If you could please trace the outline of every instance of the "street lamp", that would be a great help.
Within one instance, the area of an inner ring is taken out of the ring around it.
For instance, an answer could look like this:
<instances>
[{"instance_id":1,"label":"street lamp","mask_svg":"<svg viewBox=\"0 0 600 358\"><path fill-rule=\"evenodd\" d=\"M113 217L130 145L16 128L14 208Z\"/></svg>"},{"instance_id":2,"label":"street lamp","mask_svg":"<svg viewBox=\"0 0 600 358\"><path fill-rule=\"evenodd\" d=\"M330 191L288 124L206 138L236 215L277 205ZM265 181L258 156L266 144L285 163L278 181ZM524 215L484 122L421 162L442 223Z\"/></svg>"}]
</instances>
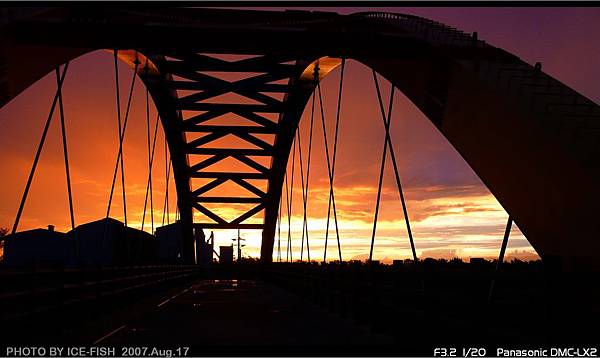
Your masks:
<instances>
[{"instance_id":1,"label":"street lamp","mask_svg":"<svg viewBox=\"0 0 600 358\"><path fill-rule=\"evenodd\" d=\"M245 241L245 239L241 238L240 235L240 229L238 229L238 235L237 239L235 238L231 240L235 242L237 241L237 251L238 251L237 255L237 259L238 263L241 262L241 248L247 246L241 244L241 241Z\"/></svg>"}]
</instances>

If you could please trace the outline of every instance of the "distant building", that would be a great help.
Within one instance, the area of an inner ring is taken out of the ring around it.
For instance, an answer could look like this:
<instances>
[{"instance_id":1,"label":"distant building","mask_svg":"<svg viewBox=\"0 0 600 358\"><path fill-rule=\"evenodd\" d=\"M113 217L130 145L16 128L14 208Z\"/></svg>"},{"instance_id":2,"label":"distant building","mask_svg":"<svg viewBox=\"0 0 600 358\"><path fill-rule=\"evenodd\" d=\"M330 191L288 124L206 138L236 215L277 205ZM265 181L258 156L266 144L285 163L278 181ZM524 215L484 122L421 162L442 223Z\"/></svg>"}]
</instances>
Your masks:
<instances>
[{"instance_id":1,"label":"distant building","mask_svg":"<svg viewBox=\"0 0 600 358\"><path fill-rule=\"evenodd\" d=\"M220 251L219 253L220 263L224 263L228 264L233 262L233 245L229 246L221 246L219 247Z\"/></svg>"},{"instance_id":2,"label":"distant building","mask_svg":"<svg viewBox=\"0 0 600 358\"><path fill-rule=\"evenodd\" d=\"M174 223L158 227L155 232L157 244L157 258L160 263L169 264L188 264L185 260L184 249L185 251L185 241L182 224L179 220ZM212 262L213 256L213 247L212 241L206 241L204 233L201 228L194 228L193 257L194 263L200 264Z\"/></svg>"},{"instance_id":3,"label":"distant building","mask_svg":"<svg viewBox=\"0 0 600 358\"><path fill-rule=\"evenodd\" d=\"M129 255L128 257L131 264L157 264L157 244L155 236L147 232L129 227L124 226L125 231L124 240L128 243Z\"/></svg>"},{"instance_id":4,"label":"distant building","mask_svg":"<svg viewBox=\"0 0 600 358\"><path fill-rule=\"evenodd\" d=\"M184 238L182 226L180 220L173 223L156 228L155 234L157 241L157 255L159 263L170 264L184 264L184 258L183 252L184 242Z\"/></svg>"},{"instance_id":5,"label":"distant building","mask_svg":"<svg viewBox=\"0 0 600 358\"><path fill-rule=\"evenodd\" d=\"M213 250L214 234L211 233L211 235L207 241L203 231L201 228L194 228L194 245L196 249L196 263L198 264L207 265L213 262Z\"/></svg>"},{"instance_id":6,"label":"distant building","mask_svg":"<svg viewBox=\"0 0 600 358\"><path fill-rule=\"evenodd\" d=\"M68 233L69 238L74 242L74 259L77 265L90 266L125 266L145 264L152 264L156 262L156 243L153 236L143 231L127 227L119 221L111 218L107 218L80 225Z\"/></svg>"},{"instance_id":7,"label":"distant building","mask_svg":"<svg viewBox=\"0 0 600 358\"><path fill-rule=\"evenodd\" d=\"M19 232L5 236L4 251L4 265L18 267L27 266L51 266L49 267L63 266L67 263L67 259L70 250L70 246L65 233L58 232L54 230L54 226L49 225L47 229L36 229Z\"/></svg>"}]
</instances>

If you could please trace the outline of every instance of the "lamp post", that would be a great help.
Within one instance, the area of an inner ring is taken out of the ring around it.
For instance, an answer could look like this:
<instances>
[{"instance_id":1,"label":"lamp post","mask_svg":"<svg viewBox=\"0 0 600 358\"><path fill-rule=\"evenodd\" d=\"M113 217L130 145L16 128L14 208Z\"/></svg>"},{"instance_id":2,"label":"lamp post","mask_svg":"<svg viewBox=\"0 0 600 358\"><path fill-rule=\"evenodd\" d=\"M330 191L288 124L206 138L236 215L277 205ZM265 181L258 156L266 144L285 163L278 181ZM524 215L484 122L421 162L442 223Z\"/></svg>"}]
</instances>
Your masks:
<instances>
[{"instance_id":1,"label":"lamp post","mask_svg":"<svg viewBox=\"0 0 600 358\"><path fill-rule=\"evenodd\" d=\"M241 248L246 246L241 244L241 241L245 241L245 239L241 238L240 235L240 229L238 229L238 235L237 239L232 239L232 241L236 242L237 240L237 259L238 263L241 262Z\"/></svg>"}]
</instances>

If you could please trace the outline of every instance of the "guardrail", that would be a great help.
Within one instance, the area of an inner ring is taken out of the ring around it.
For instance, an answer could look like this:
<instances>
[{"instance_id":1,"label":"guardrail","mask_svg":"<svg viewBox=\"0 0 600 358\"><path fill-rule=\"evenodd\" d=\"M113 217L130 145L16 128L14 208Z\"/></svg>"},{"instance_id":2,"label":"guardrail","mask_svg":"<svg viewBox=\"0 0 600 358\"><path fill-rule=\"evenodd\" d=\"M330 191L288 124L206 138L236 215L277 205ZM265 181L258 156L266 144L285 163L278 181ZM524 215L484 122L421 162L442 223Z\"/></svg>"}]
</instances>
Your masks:
<instances>
[{"instance_id":1,"label":"guardrail","mask_svg":"<svg viewBox=\"0 0 600 358\"><path fill-rule=\"evenodd\" d=\"M442 23L413 15L406 14L379 12L360 12L352 15L389 23L398 26L416 35L425 39L429 42L437 45L444 46L473 47L490 47L484 41L478 40L476 36L448 26Z\"/></svg>"},{"instance_id":2,"label":"guardrail","mask_svg":"<svg viewBox=\"0 0 600 358\"><path fill-rule=\"evenodd\" d=\"M103 268L40 270L0 270L0 286L3 290L0 294L0 304L3 308L0 312L0 321L6 321L70 307L111 297L116 297L122 294L131 293L141 289L192 278L200 274L199 266L188 266L170 265L166 266L109 267Z\"/></svg>"}]
</instances>

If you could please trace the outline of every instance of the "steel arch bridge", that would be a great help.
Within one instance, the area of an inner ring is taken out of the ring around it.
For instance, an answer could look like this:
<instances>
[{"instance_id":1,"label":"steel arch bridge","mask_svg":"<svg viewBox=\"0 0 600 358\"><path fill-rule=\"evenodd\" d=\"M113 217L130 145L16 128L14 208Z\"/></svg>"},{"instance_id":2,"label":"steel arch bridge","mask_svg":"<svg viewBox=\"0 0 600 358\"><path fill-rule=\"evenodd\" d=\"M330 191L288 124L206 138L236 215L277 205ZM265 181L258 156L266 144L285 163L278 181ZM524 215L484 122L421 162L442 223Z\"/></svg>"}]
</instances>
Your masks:
<instances>
[{"instance_id":1,"label":"steel arch bridge","mask_svg":"<svg viewBox=\"0 0 600 358\"><path fill-rule=\"evenodd\" d=\"M542 258L559 258L567 267L583 262L597 265L600 260L600 221L595 217L600 210L599 178L600 174L600 106L541 71L541 65L531 66L515 56L466 33L434 21L410 15L372 12L341 15L332 12L223 10L190 8L69 7L59 8L4 9L0 27L0 107L57 66L96 49L118 49L122 60L141 63L137 71L152 95L164 127L173 164L180 214L191 246L193 225L205 228L248 228L263 229L261 260L272 261L277 214L287 162L300 117L319 80L342 59L354 59L370 67L391 82L421 110L459 152L511 216ZM256 205L233 221L224 220L205 207L203 203L244 203ZM206 192L230 181L252 193L252 198L205 196ZM254 170L246 173L212 172L205 168L231 157ZM212 149L210 143L230 134L256 147L252 149ZM252 122L253 126L211 126L203 123L232 113ZM208 72L232 73L237 72L258 73L252 77L230 83ZM250 54L254 57L231 62L203 55L205 53ZM231 93L244 97L253 103L216 103L209 100ZM193 210L198 210L214 222L193 223ZM247 219L264 210L264 221L260 224L246 224ZM210 157L192 166L188 158L191 153ZM199 187L192 186L192 178L210 179L209 183ZM250 180L265 180L267 191L256 186ZM193 131L206 135L194 140L186 139ZM271 135L274 139L272 144L256 135ZM263 165L256 157L269 158L270 165ZM193 257L190 245L185 257ZM185 90L193 94L177 96Z\"/></svg>"}]
</instances>

